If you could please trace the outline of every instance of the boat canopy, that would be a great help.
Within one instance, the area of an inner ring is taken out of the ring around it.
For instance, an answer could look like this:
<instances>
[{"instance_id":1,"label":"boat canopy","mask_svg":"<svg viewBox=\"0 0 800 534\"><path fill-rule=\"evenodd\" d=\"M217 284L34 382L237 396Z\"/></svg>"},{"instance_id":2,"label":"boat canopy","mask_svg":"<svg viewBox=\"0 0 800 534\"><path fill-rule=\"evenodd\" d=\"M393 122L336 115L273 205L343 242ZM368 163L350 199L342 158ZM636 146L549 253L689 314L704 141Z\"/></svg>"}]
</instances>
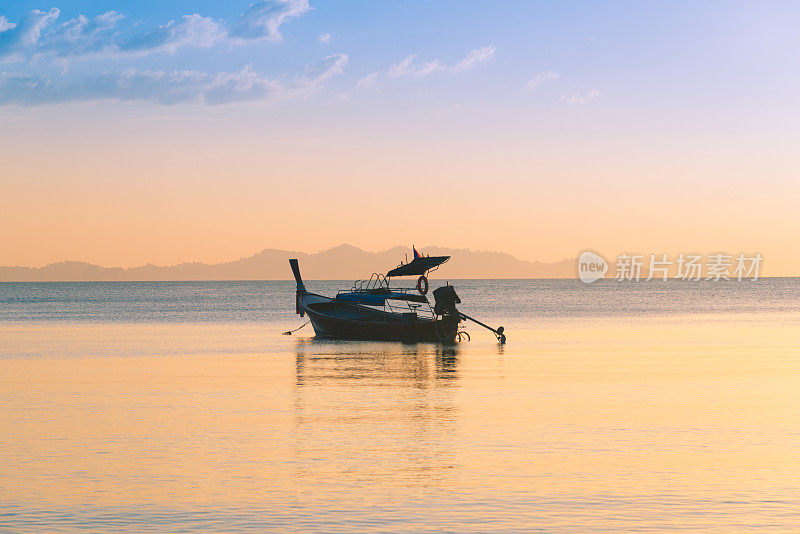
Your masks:
<instances>
[{"instance_id":1,"label":"boat canopy","mask_svg":"<svg viewBox=\"0 0 800 534\"><path fill-rule=\"evenodd\" d=\"M450 259L450 256L428 256L426 257L418 257L406 264L402 264L396 268L390 271L386 275L387 277L402 276L414 276L423 275L428 271L444 263Z\"/></svg>"},{"instance_id":2,"label":"boat canopy","mask_svg":"<svg viewBox=\"0 0 800 534\"><path fill-rule=\"evenodd\" d=\"M420 294L395 291L383 292L356 291L354 292L344 292L340 293L336 296L336 300L374 306L380 306L385 305L386 300L400 300L423 303L428 302L426 297Z\"/></svg>"}]
</instances>

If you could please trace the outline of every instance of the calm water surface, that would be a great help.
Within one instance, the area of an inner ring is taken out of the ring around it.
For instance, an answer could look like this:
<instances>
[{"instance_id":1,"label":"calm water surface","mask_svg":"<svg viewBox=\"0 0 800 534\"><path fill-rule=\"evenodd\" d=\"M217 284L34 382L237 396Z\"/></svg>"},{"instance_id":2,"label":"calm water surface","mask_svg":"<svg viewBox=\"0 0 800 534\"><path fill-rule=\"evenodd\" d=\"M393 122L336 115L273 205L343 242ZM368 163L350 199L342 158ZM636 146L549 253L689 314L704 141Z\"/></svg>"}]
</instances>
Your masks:
<instances>
[{"instance_id":1,"label":"calm water surface","mask_svg":"<svg viewBox=\"0 0 800 534\"><path fill-rule=\"evenodd\" d=\"M465 312L507 328L509 344L499 348L491 334L470 326L473 341L449 347L426 344L332 342L314 339L309 326L288 337L279 333L303 323L294 314L293 284L286 282L108 283L0 284L0 532L109 531L120 532L419 531L665 532L799 532L800 516L800 279L768 279L746 283L600 283L587 286L575 281L455 281ZM311 281L308 288L326 294L343 284Z\"/></svg>"}]
</instances>

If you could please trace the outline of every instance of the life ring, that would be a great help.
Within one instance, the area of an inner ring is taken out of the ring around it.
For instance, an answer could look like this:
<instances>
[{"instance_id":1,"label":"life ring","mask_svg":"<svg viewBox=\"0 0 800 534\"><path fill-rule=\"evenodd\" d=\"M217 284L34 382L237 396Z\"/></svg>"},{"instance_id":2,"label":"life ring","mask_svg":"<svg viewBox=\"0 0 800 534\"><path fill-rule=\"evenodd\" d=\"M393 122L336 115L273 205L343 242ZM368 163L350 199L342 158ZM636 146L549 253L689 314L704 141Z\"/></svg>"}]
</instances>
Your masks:
<instances>
[{"instance_id":1,"label":"life ring","mask_svg":"<svg viewBox=\"0 0 800 534\"><path fill-rule=\"evenodd\" d=\"M422 296L426 295L429 289L428 279L423 275L418 278L417 282L416 287L418 291Z\"/></svg>"}]
</instances>

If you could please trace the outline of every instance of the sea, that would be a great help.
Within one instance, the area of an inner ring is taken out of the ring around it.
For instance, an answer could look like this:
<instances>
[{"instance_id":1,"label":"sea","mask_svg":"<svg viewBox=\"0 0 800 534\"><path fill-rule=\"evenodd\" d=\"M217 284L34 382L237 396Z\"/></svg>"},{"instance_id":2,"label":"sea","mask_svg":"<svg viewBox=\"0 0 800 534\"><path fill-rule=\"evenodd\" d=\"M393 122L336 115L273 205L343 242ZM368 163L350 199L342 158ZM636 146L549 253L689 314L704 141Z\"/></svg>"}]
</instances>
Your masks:
<instances>
[{"instance_id":1,"label":"sea","mask_svg":"<svg viewBox=\"0 0 800 534\"><path fill-rule=\"evenodd\" d=\"M320 340L296 313L293 281L0 283L0 532L800 532L800 278L767 278L754 281L686 281L450 280L462 300L459 310L507 333L507 343L501 346L490 331L469 323L470 340L450 345ZM350 281L307 281L308 290L331 295Z\"/></svg>"}]
</instances>

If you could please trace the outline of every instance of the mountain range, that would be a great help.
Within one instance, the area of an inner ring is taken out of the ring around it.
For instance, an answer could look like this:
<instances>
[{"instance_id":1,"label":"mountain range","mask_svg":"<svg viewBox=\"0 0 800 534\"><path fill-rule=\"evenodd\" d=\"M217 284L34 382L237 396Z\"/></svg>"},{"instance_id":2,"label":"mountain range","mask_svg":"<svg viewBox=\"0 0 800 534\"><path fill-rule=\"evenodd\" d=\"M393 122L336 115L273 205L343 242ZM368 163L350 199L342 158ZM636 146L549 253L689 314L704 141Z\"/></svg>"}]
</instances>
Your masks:
<instances>
[{"instance_id":1,"label":"mountain range","mask_svg":"<svg viewBox=\"0 0 800 534\"><path fill-rule=\"evenodd\" d=\"M411 251L406 247L397 246L381 252L369 252L348 244L344 244L318 253L265 249L251 256L228 262L213 264L194 262L167 266L147 265L128 268L106 267L79 261L66 261L50 264L43 267L0 267L0 281L172 281L197 280L276 280L293 278L288 263L288 258L298 258L303 279L366 279L374 272L384 273L398 265L402 261L407 261ZM431 278L576 278L576 259L565 259L554 263L522 261L506 253L435 247L426 247L424 253L431 256L448 255L452 259L433 274Z\"/></svg>"}]
</instances>

